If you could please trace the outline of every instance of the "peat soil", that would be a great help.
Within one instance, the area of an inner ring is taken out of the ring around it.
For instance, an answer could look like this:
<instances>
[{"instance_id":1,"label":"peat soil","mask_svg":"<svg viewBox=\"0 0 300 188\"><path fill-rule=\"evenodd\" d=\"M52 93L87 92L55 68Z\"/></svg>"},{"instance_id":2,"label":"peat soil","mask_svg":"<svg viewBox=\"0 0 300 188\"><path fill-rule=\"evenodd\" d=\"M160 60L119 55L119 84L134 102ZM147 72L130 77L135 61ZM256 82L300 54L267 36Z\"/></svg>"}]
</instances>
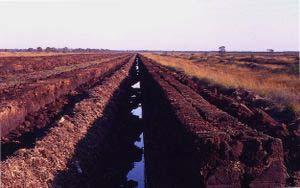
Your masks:
<instances>
[{"instance_id":1,"label":"peat soil","mask_svg":"<svg viewBox=\"0 0 300 188\"><path fill-rule=\"evenodd\" d=\"M142 100L143 110L145 153L146 187L203 187L204 185L203 179L199 173L200 169L199 162L200 158L197 157L196 150L193 143L193 136L189 134L179 121L171 106L163 92L161 87L154 81L152 76L148 74L143 64L140 67L142 73L141 80L141 85L143 96Z\"/></svg>"},{"instance_id":2,"label":"peat soil","mask_svg":"<svg viewBox=\"0 0 300 188\"><path fill-rule=\"evenodd\" d=\"M10 132L5 138L1 138L1 161L5 160L15 152L19 149L24 148L33 148L37 140L42 139L53 126L56 123L62 120L61 118L65 115L72 116L74 107L78 102L88 97L87 91L92 88L96 86L101 84L105 78L110 77L114 72L122 67L128 61L124 61L124 63L115 67L113 70L107 72L100 77L92 79L88 82L79 86L79 87L72 91L68 94L59 98L52 103L48 104L36 112L30 114L25 117L25 121L16 129Z\"/></svg>"},{"instance_id":3,"label":"peat soil","mask_svg":"<svg viewBox=\"0 0 300 188\"><path fill-rule=\"evenodd\" d=\"M269 186L283 185L284 172L282 144L280 140L260 133L238 122L240 117L232 117L201 98L188 83L179 82L171 73L148 62L147 66L141 61L145 59L138 55L135 60L135 64L131 67L129 75L121 83L119 87L110 98L103 112L96 121L91 121L89 125L93 124L82 139L75 144L75 152L68 158L67 167L55 174L54 181L47 181L49 187L140 187L189 187L222 186L247 187L262 184ZM60 121L63 114L72 117L74 107L78 101L84 100L89 94L85 91L103 82L101 77L96 83L89 83L84 87L80 88L64 98L59 99L58 103L52 103L53 107L46 107L42 111L31 117L33 124L40 122L50 122L38 129L27 131L29 141L18 140L16 149L8 150L15 147L7 146L7 157L19 147L33 147L36 139L47 133L53 122Z\"/></svg>"},{"instance_id":4,"label":"peat soil","mask_svg":"<svg viewBox=\"0 0 300 188\"><path fill-rule=\"evenodd\" d=\"M4 93L0 94L1 102L0 120L1 128L2 135L1 140L6 140L7 135L12 131L18 128L19 125L25 121L26 116L39 110L47 104L53 103L57 99L69 93L77 88L81 85L93 81L97 81L98 78L103 77L107 74L116 71L115 67L116 68L130 59L130 56L119 57L106 61L104 61L106 65L102 64L104 62L96 62L96 64L87 67L65 72L53 71L57 73L44 79L39 79L33 82L26 83L17 85L18 86L8 89L3 89Z\"/></svg>"},{"instance_id":5,"label":"peat soil","mask_svg":"<svg viewBox=\"0 0 300 188\"><path fill-rule=\"evenodd\" d=\"M143 62L142 67L142 79L141 84L143 96L143 119L145 122L145 156L147 180L151 187L203 187L207 186L218 187L239 187L274 186L283 186L285 183L285 169L283 159L283 153L282 142L278 139L263 134L246 126L233 117L218 108L207 101L185 84L181 83L172 76L176 73L168 73L156 63L150 60L140 56Z\"/></svg>"},{"instance_id":6,"label":"peat soil","mask_svg":"<svg viewBox=\"0 0 300 188\"><path fill-rule=\"evenodd\" d=\"M135 64L130 71L130 75L123 80L118 90L114 93L109 102L106 106L102 117L95 122L86 135L77 145L73 157L69 161L67 170L59 172L54 179L50 186L55 187L141 187L145 187L143 144L143 123L141 105L141 89L137 87L139 80L138 70Z\"/></svg>"},{"instance_id":7,"label":"peat soil","mask_svg":"<svg viewBox=\"0 0 300 188\"><path fill-rule=\"evenodd\" d=\"M196 78L190 77L179 71L173 70L167 67L161 66L161 68L165 73L173 76L179 82L189 87L203 97L207 101L249 127L272 137L282 140L284 152L285 165L287 168L288 175L286 181L286 186L295 186L300 184L300 163L298 162L300 159L300 121L294 113L286 109L282 109L269 100L261 97L253 92L242 89L227 88L222 86L210 83L204 80L200 80Z\"/></svg>"}]
</instances>

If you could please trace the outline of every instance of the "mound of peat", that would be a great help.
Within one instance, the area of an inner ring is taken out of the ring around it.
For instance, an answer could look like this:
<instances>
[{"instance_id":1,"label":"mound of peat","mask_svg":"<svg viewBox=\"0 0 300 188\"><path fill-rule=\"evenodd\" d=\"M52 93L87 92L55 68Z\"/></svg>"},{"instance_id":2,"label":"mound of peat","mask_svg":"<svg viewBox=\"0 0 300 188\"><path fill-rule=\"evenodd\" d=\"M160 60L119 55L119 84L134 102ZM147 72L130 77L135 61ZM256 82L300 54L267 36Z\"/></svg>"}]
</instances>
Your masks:
<instances>
[{"instance_id":1,"label":"mound of peat","mask_svg":"<svg viewBox=\"0 0 300 188\"><path fill-rule=\"evenodd\" d=\"M98 146L97 141L105 138L106 132L110 130L110 117L114 117L111 112L116 109L114 102L115 98L113 97L115 92L120 93L118 89L121 83L128 75L134 61L134 56L130 61L123 66L113 74L104 78L102 82L87 91L87 97L75 104L73 109L72 115L64 115L59 122L56 123L43 138L37 141L34 148L30 149L20 149L12 156L1 162L1 180L4 187L14 186L27 187L48 187L52 185L64 183L60 181L59 174L63 174L70 169L75 168L79 174L84 173L93 174L88 169L94 169L85 167L92 165L97 161L94 154L84 153L90 151L97 151ZM93 164L84 160L87 164L81 162L78 152L83 152L79 155L93 160ZM87 139L93 136L94 131L98 132L97 140ZM82 149L82 143L88 144ZM109 108L105 108L108 104L112 104ZM105 123L99 125L99 121ZM92 175L88 175L93 181ZM72 182L76 184L75 178ZM73 184L69 182L70 187Z\"/></svg>"},{"instance_id":2,"label":"mound of peat","mask_svg":"<svg viewBox=\"0 0 300 188\"><path fill-rule=\"evenodd\" d=\"M171 75L182 84L186 85L195 91L210 103L214 105L218 108L234 117L249 127L256 130L273 137L281 139L283 144L285 164L289 174L287 180L287 185L293 186L300 185L300 166L298 162L300 159L300 122L293 113L281 109L270 101L255 94L255 93L241 89L236 89L226 88L203 81L196 78L192 78L178 71L171 70L166 67L159 67L167 74Z\"/></svg>"},{"instance_id":3,"label":"mound of peat","mask_svg":"<svg viewBox=\"0 0 300 188\"><path fill-rule=\"evenodd\" d=\"M28 115L31 116L40 109L66 95L80 86L84 84L92 84L96 82L100 78L112 73L113 72L129 60L130 56L128 56L106 62L104 67L103 64L89 67L60 74L52 78L51 77L44 80L40 80L33 83L29 83L24 85L19 89L7 94L10 98L6 100L0 101L0 119L2 136L1 140L7 140L8 134L17 128L24 129L30 126L26 125L22 125L25 119ZM19 136L19 131L16 131L16 133L11 133L14 135Z\"/></svg>"},{"instance_id":4,"label":"mound of peat","mask_svg":"<svg viewBox=\"0 0 300 188\"><path fill-rule=\"evenodd\" d=\"M281 187L285 185L286 171L284 164L282 143L280 139L271 137L258 132L248 127L235 118L226 113L207 101L191 88L180 82L171 74L155 63L148 59L140 56L143 64L143 73L142 86L144 95L145 127L146 168L149 172L147 173L148 181L153 183L153 187L159 187L163 186L170 187L182 187L186 185L193 187L202 186L215 187L226 186L235 187L248 186L252 187L263 186L276 186ZM147 165L150 162L152 163L148 169ZM150 160L154 158L157 160Z\"/></svg>"}]
</instances>

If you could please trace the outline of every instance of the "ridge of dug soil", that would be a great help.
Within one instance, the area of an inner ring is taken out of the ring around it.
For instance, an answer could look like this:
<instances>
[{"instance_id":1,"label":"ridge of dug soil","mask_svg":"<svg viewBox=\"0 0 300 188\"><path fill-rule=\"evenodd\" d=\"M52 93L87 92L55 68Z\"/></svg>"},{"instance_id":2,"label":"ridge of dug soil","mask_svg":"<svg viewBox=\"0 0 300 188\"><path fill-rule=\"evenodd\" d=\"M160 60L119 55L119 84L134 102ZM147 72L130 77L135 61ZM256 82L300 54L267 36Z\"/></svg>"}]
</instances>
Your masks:
<instances>
[{"instance_id":1,"label":"ridge of dug soil","mask_svg":"<svg viewBox=\"0 0 300 188\"><path fill-rule=\"evenodd\" d=\"M155 187L191 187L274 187L299 186L299 137L299 128L295 122L291 123L283 118L275 118L268 110L267 102L241 90L232 91L225 88L217 88L190 77L182 73L163 66L154 61L139 54L121 53L117 54L99 54L53 57L42 57L43 61L50 58L44 70L36 66L41 57L16 58L16 64L0 69L8 75L14 75L14 68L18 67L20 72L31 74L23 82L1 93L3 100L0 115L1 130L4 122L8 133L1 139L1 146L10 150L1 162L1 186L6 187ZM23 60L29 65L34 64L32 68L20 67ZM31 75L38 76L38 80L30 79ZM142 147L135 144L139 142L143 142ZM42 71L47 70L45 75L40 75ZM56 65L50 64L59 59Z\"/></svg>"},{"instance_id":2,"label":"ridge of dug soil","mask_svg":"<svg viewBox=\"0 0 300 188\"><path fill-rule=\"evenodd\" d=\"M2 185L5 187L17 186L15 187L45 187L52 186L54 178L59 171L62 171L68 168L68 161L73 155L79 141L84 138L94 122L102 116L104 108L109 101L113 94L118 88L122 80L129 74L129 70L133 63L135 58L133 55L127 64L115 72L112 76L105 78L103 82L88 91L88 97L77 103L73 110L73 116L63 116L59 122L48 133L45 137L37 142L34 148L30 149L19 149L16 154L1 162L1 175Z\"/></svg>"},{"instance_id":3,"label":"ridge of dug soil","mask_svg":"<svg viewBox=\"0 0 300 188\"><path fill-rule=\"evenodd\" d=\"M173 165L178 164L178 160L195 171L187 177L185 172L179 172L173 175L178 179L177 185L184 185L185 180L189 179L192 185L197 185L211 187L218 187L222 186L231 187L283 187L286 185L287 173L284 158L284 151L282 140L262 133L243 123L239 117L235 117L206 100L186 82L182 83L175 72L171 72L150 59L140 56L143 66L143 76L142 83L147 94L144 100L144 109L145 113L154 112L163 109L156 113L145 115L145 122L149 122L145 125L145 136L147 152L145 157L156 159L163 160L167 168L172 168L172 163L170 158L174 159ZM158 164L154 162L150 166L148 179L155 185L171 187L175 185L173 181L161 181L161 179L168 179L165 171L160 173L157 168ZM147 102L154 98L159 101L156 106ZM168 134L170 141L164 141ZM164 118L169 120L156 122ZM147 159L151 162L155 160Z\"/></svg>"},{"instance_id":4,"label":"ridge of dug soil","mask_svg":"<svg viewBox=\"0 0 300 188\"><path fill-rule=\"evenodd\" d=\"M11 97L11 99L7 99L0 103L1 110L0 111L0 120L2 136L1 140L5 140L5 137L13 130L17 128L20 124L24 122L26 116L37 111L46 105L53 102L57 99L69 93L81 85L86 83L96 81L94 80L109 73L114 71L115 67L122 65L122 63L130 58L129 56L121 57L120 58L105 62L105 67L103 63L99 64L93 65L84 69L80 69L69 72L65 72L54 77L46 80L39 80L35 82L23 85L21 85L22 88L6 94Z\"/></svg>"}]
</instances>

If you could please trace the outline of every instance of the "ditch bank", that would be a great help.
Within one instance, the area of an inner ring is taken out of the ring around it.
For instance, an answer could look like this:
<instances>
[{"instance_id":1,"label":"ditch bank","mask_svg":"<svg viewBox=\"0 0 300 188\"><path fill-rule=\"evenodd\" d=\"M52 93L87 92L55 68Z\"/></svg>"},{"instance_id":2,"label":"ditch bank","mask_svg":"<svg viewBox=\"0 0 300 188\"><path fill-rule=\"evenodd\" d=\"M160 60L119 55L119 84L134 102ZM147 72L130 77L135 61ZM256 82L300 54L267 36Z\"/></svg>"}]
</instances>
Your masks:
<instances>
[{"instance_id":1,"label":"ditch bank","mask_svg":"<svg viewBox=\"0 0 300 188\"><path fill-rule=\"evenodd\" d=\"M103 113L103 116L95 121L91 129L88 130L87 136L78 143L73 157L69 160L67 170L62 171L57 174L52 184L55 187L141 187L145 187L144 160L143 129L142 109L141 100L141 93L139 85L139 77L135 63L130 70L129 74L121 83L118 89L111 98Z\"/></svg>"},{"instance_id":2,"label":"ditch bank","mask_svg":"<svg viewBox=\"0 0 300 188\"><path fill-rule=\"evenodd\" d=\"M283 148L281 140L260 133L248 127L235 118L226 113L207 101L186 85L181 83L157 64L149 59L139 56L142 62L142 79L141 84L143 96L143 100L145 135L144 133L146 150L145 154L147 181L151 183L151 187L244 187L269 186L276 186L281 187L285 185L286 173L283 156Z\"/></svg>"},{"instance_id":3,"label":"ditch bank","mask_svg":"<svg viewBox=\"0 0 300 188\"><path fill-rule=\"evenodd\" d=\"M120 62L116 66L112 67L105 72L102 71L100 75L94 74L95 78L91 78L85 83L80 85L76 88L65 95L59 97L54 100L54 102L48 104L40 108L38 111L29 113L24 117L24 122L16 126L16 124L10 127L17 127L6 135L1 134L1 160L4 160L11 155L17 150L21 148L30 148L34 147L36 140L40 139L46 135L48 130L56 123L65 115L73 116L72 115L75 104L88 97L88 90L96 86L101 84L105 78L110 77L116 71L120 69L127 63L128 63L129 59L127 59ZM1 125L2 128L5 125Z\"/></svg>"},{"instance_id":4,"label":"ditch bank","mask_svg":"<svg viewBox=\"0 0 300 188\"><path fill-rule=\"evenodd\" d=\"M130 59L130 55L125 56L119 57L87 67L83 69L77 69L70 72L61 73L57 75L51 76L44 80L40 80L30 83L22 84L15 89L7 93L2 93L0 97L3 101L0 102L0 110L1 140L8 141L10 136L8 134L18 128L22 128L22 123L24 123L25 117L38 111L42 108L58 99L67 95L72 91L84 84L89 83L96 82L97 79L105 76L119 68ZM12 134L18 134L17 132Z\"/></svg>"},{"instance_id":5,"label":"ditch bank","mask_svg":"<svg viewBox=\"0 0 300 188\"><path fill-rule=\"evenodd\" d=\"M173 83L177 82L187 86L208 102L219 109L233 117L251 129L261 132L272 137L280 139L282 141L284 152L285 165L288 173L286 181L286 186L300 186L300 167L297 161L300 161L300 136L299 138L300 122L292 112L286 111L281 109L269 100L261 97L255 93L242 89L227 88L223 86L210 83L210 82L191 77L180 71L175 70L169 67L160 66L161 71L166 75L170 75L174 78Z\"/></svg>"},{"instance_id":6,"label":"ditch bank","mask_svg":"<svg viewBox=\"0 0 300 188\"><path fill-rule=\"evenodd\" d=\"M135 162L141 161L143 157L143 148L137 146L136 142L140 142L140 137L142 133L142 128L141 119L132 112L135 108L133 104L139 104L140 102L131 100L133 95L138 96L135 90L131 87L136 81L132 73L135 56L126 65L119 70L115 71L112 75L105 78L99 85L87 90L87 96L74 105L72 111L72 115L64 115L56 125L48 131L46 135L41 139L37 141L34 147L29 149L20 149L7 159L1 162L1 180L4 187L14 186L29 187L90 187L101 186L105 187L124 186L130 187L140 184L142 177L137 177L129 173L135 169Z\"/></svg>"}]
</instances>

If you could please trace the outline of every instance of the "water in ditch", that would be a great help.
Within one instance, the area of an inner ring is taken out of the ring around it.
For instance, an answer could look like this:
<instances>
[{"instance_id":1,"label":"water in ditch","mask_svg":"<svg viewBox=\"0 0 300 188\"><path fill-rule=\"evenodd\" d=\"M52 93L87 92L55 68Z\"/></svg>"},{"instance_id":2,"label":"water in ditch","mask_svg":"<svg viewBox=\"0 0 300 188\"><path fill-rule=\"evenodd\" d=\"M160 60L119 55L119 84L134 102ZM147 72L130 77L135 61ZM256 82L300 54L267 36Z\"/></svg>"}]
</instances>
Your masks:
<instances>
[{"instance_id":1,"label":"water in ditch","mask_svg":"<svg viewBox=\"0 0 300 188\"><path fill-rule=\"evenodd\" d=\"M139 161L134 162L133 167L128 173L127 176L128 181L132 181L135 182L134 188L135 187L140 188L144 188L145 186L145 169L144 148L144 143L143 130L139 136L138 140L135 141L134 145L138 148L142 150L142 156ZM133 91L134 91L130 98L130 102L134 107L131 112L131 114L138 117L141 122L142 120L142 105L140 102L141 94L141 90L140 81L137 82L131 86ZM135 67L136 77L139 78L139 62L137 58Z\"/></svg>"}]
</instances>

